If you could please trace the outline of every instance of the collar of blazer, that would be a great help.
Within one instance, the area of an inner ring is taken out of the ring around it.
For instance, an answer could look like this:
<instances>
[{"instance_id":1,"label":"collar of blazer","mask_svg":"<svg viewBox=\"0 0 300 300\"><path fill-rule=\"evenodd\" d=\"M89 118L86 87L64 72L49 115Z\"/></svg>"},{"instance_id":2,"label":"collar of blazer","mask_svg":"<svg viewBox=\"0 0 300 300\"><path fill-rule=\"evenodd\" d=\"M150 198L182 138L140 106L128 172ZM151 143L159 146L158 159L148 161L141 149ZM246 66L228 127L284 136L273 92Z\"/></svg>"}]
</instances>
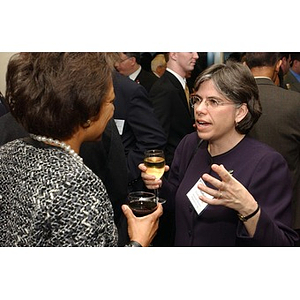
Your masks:
<instances>
[{"instance_id":1,"label":"collar of blazer","mask_svg":"<svg viewBox=\"0 0 300 300\"><path fill-rule=\"evenodd\" d=\"M186 80L186 79L181 76L174 71L168 68L165 70L167 71L173 75L178 80L181 85L184 91L185 88Z\"/></svg>"}]
</instances>

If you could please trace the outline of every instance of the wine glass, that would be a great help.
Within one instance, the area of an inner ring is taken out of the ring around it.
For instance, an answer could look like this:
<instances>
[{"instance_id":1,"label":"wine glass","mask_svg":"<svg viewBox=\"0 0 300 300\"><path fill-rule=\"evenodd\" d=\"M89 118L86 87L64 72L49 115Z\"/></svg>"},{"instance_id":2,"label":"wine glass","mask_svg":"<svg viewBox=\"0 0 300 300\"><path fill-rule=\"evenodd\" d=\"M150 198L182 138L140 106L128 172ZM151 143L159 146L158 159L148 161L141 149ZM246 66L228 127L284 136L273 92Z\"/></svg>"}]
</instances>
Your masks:
<instances>
[{"instance_id":1,"label":"wine glass","mask_svg":"<svg viewBox=\"0 0 300 300\"><path fill-rule=\"evenodd\" d=\"M163 176L165 169L165 160L164 151L155 149L156 150L149 150L145 151L144 156L144 163L147 168L146 173L146 174L153 175L157 178L155 179L159 179ZM158 202L163 204L167 201L159 197L159 194L158 189L154 189L155 194Z\"/></svg>"},{"instance_id":2,"label":"wine glass","mask_svg":"<svg viewBox=\"0 0 300 300\"><path fill-rule=\"evenodd\" d=\"M128 194L128 204L131 209L135 215L135 216L139 217L147 215L151 213L156 210L157 206L157 199L155 194L150 192L142 191L135 191Z\"/></svg>"}]
</instances>

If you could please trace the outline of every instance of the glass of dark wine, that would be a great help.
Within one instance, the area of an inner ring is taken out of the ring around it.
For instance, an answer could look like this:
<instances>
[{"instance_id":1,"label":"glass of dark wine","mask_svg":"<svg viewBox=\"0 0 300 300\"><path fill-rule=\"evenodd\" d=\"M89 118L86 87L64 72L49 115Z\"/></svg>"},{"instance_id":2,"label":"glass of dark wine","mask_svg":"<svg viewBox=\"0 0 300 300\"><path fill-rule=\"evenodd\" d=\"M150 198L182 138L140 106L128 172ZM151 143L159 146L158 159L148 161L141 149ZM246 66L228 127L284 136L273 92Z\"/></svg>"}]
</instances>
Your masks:
<instances>
[{"instance_id":1,"label":"glass of dark wine","mask_svg":"<svg viewBox=\"0 0 300 300\"><path fill-rule=\"evenodd\" d=\"M140 217L147 215L151 213L156 210L157 206L157 199L155 194L150 192L142 191L135 191L128 194L128 204L131 209L135 215L135 216Z\"/></svg>"},{"instance_id":2,"label":"glass of dark wine","mask_svg":"<svg viewBox=\"0 0 300 300\"><path fill-rule=\"evenodd\" d=\"M159 179L163 176L165 169L165 160L164 151L155 149L153 150L149 150L145 151L144 159L144 163L147 168L146 173L146 174L153 175L157 178L155 179ZM166 202L166 200L159 197L159 193L157 188L154 191L158 202L162 204Z\"/></svg>"}]
</instances>

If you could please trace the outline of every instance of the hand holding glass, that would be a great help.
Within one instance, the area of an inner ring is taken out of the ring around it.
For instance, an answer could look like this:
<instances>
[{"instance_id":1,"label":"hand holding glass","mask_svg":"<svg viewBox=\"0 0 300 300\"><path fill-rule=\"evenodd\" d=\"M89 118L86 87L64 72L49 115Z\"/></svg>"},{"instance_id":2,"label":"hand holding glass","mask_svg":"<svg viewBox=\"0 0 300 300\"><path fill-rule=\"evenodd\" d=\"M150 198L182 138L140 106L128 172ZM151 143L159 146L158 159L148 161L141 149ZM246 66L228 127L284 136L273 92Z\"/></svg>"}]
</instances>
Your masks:
<instances>
[{"instance_id":1,"label":"hand holding glass","mask_svg":"<svg viewBox=\"0 0 300 300\"><path fill-rule=\"evenodd\" d=\"M157 199L155 195L155 194L149 192L141 191L137 191L129 193L128 198L128 204L131 209L135 215L135 216L140 217L147 215L151 213L156 210L157 206Z\"/></svg>"},{"instance_id":2,"label":"hand holding glass","mask_svg":"<svg viewBox=\"0 0 300 300\"><path fill-rule=\"evenodd\" d=\"M151 175L155 175L156 179L160 179L163 175L165 170L165 159L163 150L147 150L146 152L145 150L144 163L147 168L146 173L146 174ZM159 198L158 193L158 189L155 189L155 194L157 198L157 202L162 203L162 204L166 202L166 200Z\"/></svg>"}]
</instances>

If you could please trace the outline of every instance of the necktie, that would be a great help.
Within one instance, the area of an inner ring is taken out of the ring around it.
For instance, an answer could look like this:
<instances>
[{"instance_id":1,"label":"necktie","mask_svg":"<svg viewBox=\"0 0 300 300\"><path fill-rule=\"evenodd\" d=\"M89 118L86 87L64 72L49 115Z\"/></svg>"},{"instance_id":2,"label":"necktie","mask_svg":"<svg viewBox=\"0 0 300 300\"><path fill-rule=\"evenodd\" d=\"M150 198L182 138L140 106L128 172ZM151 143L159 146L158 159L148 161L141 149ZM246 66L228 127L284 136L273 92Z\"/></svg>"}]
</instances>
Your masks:
<instances>
[{"instance_id":1,"label":"necktie","mask_svg":"<svg viewBox=\"0 0 300 300\"><path fill-rule=\"evenodd\" d=\"M185 93L187 100L187 102L189 110L190 110L190 98L189 89L187 83L185 85Z\"/></svg>"}]
</instances>

